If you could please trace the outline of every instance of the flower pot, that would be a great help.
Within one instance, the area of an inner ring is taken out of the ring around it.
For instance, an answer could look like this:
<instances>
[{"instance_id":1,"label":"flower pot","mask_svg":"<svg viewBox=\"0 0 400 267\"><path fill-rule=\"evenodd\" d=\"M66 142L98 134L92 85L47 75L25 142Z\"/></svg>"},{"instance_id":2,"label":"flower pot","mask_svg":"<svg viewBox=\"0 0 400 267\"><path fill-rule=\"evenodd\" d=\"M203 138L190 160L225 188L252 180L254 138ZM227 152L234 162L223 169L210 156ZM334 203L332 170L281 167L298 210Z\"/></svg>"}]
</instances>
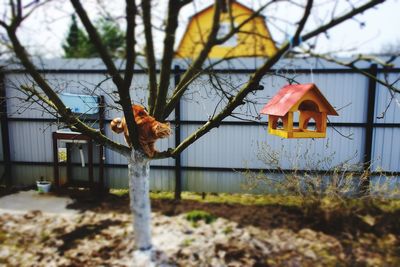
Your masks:
<instances>
[{"instance_id":1,"label":"flower pot","mask_svg":"<svg viewBox=\"0 0 400 267\"><path fill-rule=\"evenodd\" d=\"M50 191L51 183L52 182L46 181L38 181L36 182L37 184L38 192L41 193L48 193Z\"/></svg>"}]
</instances>

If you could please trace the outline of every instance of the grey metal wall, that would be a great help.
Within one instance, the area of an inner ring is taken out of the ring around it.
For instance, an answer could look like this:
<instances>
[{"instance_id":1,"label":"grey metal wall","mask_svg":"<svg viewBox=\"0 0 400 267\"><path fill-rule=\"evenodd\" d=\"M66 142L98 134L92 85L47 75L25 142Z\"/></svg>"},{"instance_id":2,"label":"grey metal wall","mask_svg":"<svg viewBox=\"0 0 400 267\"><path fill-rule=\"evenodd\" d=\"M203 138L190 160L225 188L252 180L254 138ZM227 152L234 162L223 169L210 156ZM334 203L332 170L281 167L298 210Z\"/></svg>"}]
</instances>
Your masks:
<instances>
[{"instance_id":1,"label":"grey metal wall","mask_svg":"<svg viewBox=\"0 0 400 267\"><path fill-rule=\"evenodd\" d=\"M246 162L248 168L266 168L257 158L257 153L261 142L267 142L273 150L280 151L284 147L291 156L282 157L282 168L290 168L290 159L299 154L299 147L307 148L315 154L326 154L336 152L337 155L333 164L335 165L346 159L354 157L353 162L361 162L364 154L363 142L365 138L364 128L358 127L328 127L328 139L283 139L267 134L266 127L251 125L222 125L218 129L214 129L207 135L203 137L185 151L182 156L184 166L209 167L242 168ZM346 107L339 111L340 117L329 117L331 122L362 123L366 122L366 110L368 79L359 74L352 74L342 73L340 74L313 74L313 80L319 87L323 93L336 108ZM213 113L213 108L216 104L211 101L205 102L186 101L182 103L183 120L196 121L206 121L209 115ZM253 97L271 97L287 82L283 79L274 78L264 78L262 82L265 89ZM196 129L199 125L183 125L182 134L185 138ZM300 82L311 82L311 76L298 74L296 79ZM200 94L205 91L200 89L197 93L200 99L205 99L205 95ZM245 74L232 76L239 80L244 80ZM299 168L304 170L306 162L299 162ZM263 105L258 105L254 110L259 111ZM351 140L341 135L352 135ZM267 121L266 116L261 118L262 123ZM238 121L234 118L228 118L227 121Z\"/></svg>"},{"instance_id":2,"label":"grey metal wall","mask_svg":"<svg viewBox=\"0 0 400 267\"><path fill-rule=\"evenodd\" d=\"M374 136L373 145L373 163L375 169L382 169L387 171L396 172L400 172L400 128L375 128L373 138ZM398 96L392 99L392 93L379 84L377 88L376 106L374 119L376 124L377 123L400 124L400 97ZM394 83L398 88L400 84L399 79L400 73L390 73L388 74L379 74L379 79L386 80L390 83Z\"/></svg>"},{"instance_id":3,"label":"grey metal wall","mask_svg":"<svg viewBox=\"0 0 400 267\"><path fill-rule=\"evenodd\" d=\"M368 79L360 74L343 71L339 66L314 66L312 74L303 71L310 68L309 63L290 63L280 68L279 73L293 77L300 83L315 82L327 98L338 111L340 117L329 117L332 123L352 123L360 125L328 127L326 139L283 139L268 134L264 125L224 123L196 142L182 153L182 182L183 190L203 192L241 192L244 177L234 169L254 168L269 168L258 157L258 153L265 153L265 142L271 151L280 152L280 164L282 168L289 169L293 168L304 169L310 168L311 158L333 158L329 165L320 164L320 169L326 169L348 160L352 164L362 163L365 152L365 125L367 118ZM6 85L11 151L11 159L13 163L13 183L18 184L31 184L41 176L52 180L52 156L51 133L57 129L57 125L52 122L40 120L52 117L44 112L37 106L27 106L20 100L26 98L17 88L20 84L31 83L29 76L12 70L6 73ZM46 63L45 69L52 70L56 69L57 73L46 73L46 79L59 91L72 93L104 95L106 103L112 104L115 97L113 83L104 73L85 72L89 63L75 64L69 62L57 61ZM219 96L210 86L208 76L202 76L191 85L181 104L181 120L185 122L177 130L181 131L182 138L189 136L205 121L227 103L219 103ZM382 169L386 171L400 172L400 140L395 137L400 135L400 128L376 127L373 134L372 160L374 170ZM127 177L126 158L106 148L106 179L111 187L122 188L127 186ZM151 184L152 190L173 190L175 182L173 167L176 162L172 159L152 161ZM395 100L386 108L391 96L386 88L378 84L375 105L375 118L386 109L384 119L375 119L375 123L400 124L400 103ZM287 81L276 76L267 75L262 81L264 90L248 97L267 102ZM130 93L137 103L146 104L147 77L143 72L134 75L134 86ZM230 90L235 91L247 80L249 73L241 72L228 73L215 71L225 82L224 86L231 86ZM237 111L250 120L261 108L261 105L240 107ZM74 179L85 180L87 169L75 165L73 169ZM174 136L156 143L160 151L174 146ZM111 119L122 114L111 106L106 109L106 119ZM124 142L123 136L112 133L106 124L106 135L119 142ZM395 81L400 76L398 71L380 77ZM74 163L80 163L76 148L72 158ZM309 161L298 159L306 151L310 157ZM238 122L238 118L228 117L226 122ZM61 179L65 179L65 168L61 167ZM318 69L331 68L329 72L318 72ZM102 68L94 64L89 70ZM260 122L266 122L268 118L262 117ZM96 155L93 162L98 162ZM304 70L296 72L297 68ZM95 156L98 150L95 146Z\"/></svg>"},{"instance_id":4,"label":"grey metal wall","mask_svg":"<svg viewBox=\"0 0 400 267\"><path fill-rule=\"evenodd\" d=\"M13 180L15 184L27 185L32 184L41 177L52 180L53 172L51 165L53 158L51 133L57 130L58 126L55 122L42 120L54 118L50 114L43 112L40 106L25 103L21 100L28 98L19 89L19 85L32 83L31 79L23 73L10 72L6 76L7 101L11 151L11 160L16 164L13 164ZM95 94L104 95L106 103L113 103L113 93L115 89L110 79L106 80L106 75L97 73L63 73L59 74L45 74L46 79L56 90L69 93L82 94L91 94L96 86ZM151 180L152 190L173 190L174 182L172 171L166 170L153 170ZM105 173L109 186L118 188L127 186L127 168L115 167L117 168L107 168ZM133 99L142 104L146 103L147 99L145 98L146 78L145 74L139 74L134 77L135 90L131 91ZM122 156L106 148L105 152L106 164L127 164L127 160ZM87 167L73 167L74 180L87 180ZM111 107L106 107L105 120L110 120L121 115L121 112ZM162 150L175 146L173 137L158 142L157 147ZM118 135L111 131L108 124L106 124L106 135L116 141L123 143L124 139L122 134ZM152 161L159 166L174 166L174 159ZM73 146L72 163L80 163L77 146ZM94 164L98 163L98 147L94 146ZM66 171L64 167L60 167L61 180L65 179ZM84 158L88 158L87 152L84 148ZM99 171L95 168L95 178Z\"/></svg>"}]
</instances>

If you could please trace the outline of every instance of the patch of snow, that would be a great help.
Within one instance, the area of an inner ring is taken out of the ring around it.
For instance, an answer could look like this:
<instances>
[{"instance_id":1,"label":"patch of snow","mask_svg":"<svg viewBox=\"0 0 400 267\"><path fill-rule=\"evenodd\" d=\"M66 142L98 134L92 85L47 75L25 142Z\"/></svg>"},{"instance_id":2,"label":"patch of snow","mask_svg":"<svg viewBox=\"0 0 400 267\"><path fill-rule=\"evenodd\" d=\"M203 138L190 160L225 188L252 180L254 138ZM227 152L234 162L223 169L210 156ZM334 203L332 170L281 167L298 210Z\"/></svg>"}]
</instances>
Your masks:
<instances>
[{"instance_id":1,"label":"patch of snow","mask_svg":"<svg viewBox=\"0 0 400 267\"><path fill-rule=\"evenodd\" d=\"M21 191L15 194L8 195L1 198L0 205L0 214L8 213L15 214L19 214L34 210L38 210L42 212L49 213L60 214L73 215L78 213L78 211L71 209L65 208L74 201L68 197L60 197L49 194L42 194L32 190L29 191Z\"/></svg>"}]
</instances>

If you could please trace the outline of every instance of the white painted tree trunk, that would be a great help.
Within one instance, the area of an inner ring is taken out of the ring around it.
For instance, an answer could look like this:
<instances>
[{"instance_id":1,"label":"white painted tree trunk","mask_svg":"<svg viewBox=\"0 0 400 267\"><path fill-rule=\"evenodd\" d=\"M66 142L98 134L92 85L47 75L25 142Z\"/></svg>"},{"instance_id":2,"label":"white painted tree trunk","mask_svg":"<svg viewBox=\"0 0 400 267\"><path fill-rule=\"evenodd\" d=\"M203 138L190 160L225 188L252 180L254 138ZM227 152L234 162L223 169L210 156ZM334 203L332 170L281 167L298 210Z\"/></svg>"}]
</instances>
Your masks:
<instances>
[{"instance_id":1,"label":"white painted tree trunk","mask_svg":"<svg viewBox=\"0 0 400 267\"><path fill-rule=\"evenodd\" d=\"M136 249L140 251L150 251L152 247L151 236L151 211L149 193L149 159L140 152L132 150L128 165L129 171L130 206L133 213L133 217L134 238Z\"/></svg>"}]
</instances>

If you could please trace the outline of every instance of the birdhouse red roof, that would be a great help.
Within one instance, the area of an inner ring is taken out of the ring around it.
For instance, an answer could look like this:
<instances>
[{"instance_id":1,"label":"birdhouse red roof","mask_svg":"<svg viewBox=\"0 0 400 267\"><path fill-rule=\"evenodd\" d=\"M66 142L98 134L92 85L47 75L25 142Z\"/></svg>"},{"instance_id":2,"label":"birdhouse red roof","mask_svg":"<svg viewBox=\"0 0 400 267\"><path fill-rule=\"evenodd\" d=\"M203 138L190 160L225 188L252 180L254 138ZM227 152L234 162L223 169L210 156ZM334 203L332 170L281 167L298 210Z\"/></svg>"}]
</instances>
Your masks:
<instances>
[{"instance_id":1,"label":"birdhouse red roof","mask_svg":"<svg viewBox=\"0 0 400 267\"><path fill-rule=\"evenodd\" d=\"M287 85L282 88L263 108L260 112L262 114L272 115L279 116L283 116L296 104L301 100L303 96L309 92L314 91L317 95L323 105L327 110L327 115L338 115L334 108L330 104L317 87L314 83L310 83L306 84L301 84Z\"/></svg>"}]
</instances>

